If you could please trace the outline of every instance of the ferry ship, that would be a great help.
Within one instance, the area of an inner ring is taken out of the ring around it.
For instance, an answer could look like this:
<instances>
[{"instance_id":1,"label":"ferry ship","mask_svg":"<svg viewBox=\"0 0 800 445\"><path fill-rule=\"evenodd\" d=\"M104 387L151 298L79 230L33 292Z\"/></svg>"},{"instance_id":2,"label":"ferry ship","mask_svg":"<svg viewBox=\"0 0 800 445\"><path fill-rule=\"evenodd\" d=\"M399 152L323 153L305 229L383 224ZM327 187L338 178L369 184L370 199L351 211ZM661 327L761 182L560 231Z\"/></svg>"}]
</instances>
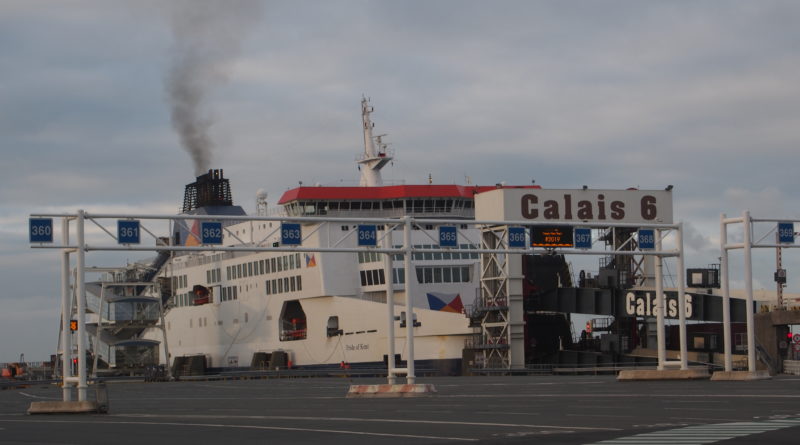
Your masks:
<instances>
[{"instance_id":1,"label":"ferry ship","mask_svg":"<svg viewBox=\"0 0 800 445\"><path fill-rule=\"evenodd\" d=\"M163 323L124 333L116 326L118 336L130 336L129 342L107 337L112 330L98 326L107 335L98 337L110 345L158 345L162 364L167 356L172 368L204 368L385 366L388 347L386 298L389 285L394 302L396 341L395 350L398 363L406 359L405 300L405 277L402 255L393 255L391 277L387 276L383 255L375 252L214 252L174 254L163 253L147 268L147 276L138 280L159 282L164 304ZM399 218L407 215L419 218L474 220L474 195L503 185L384 185L380 170L394 159L382 134L373 136L372 108L366 98L361 100L364 152L356 158L361 174L359 187L302 186L286 191L278 202L281 217ZM458 374L465 342L474 332L464 308L478 296L480 277L478 253L444 251L414 254L413 318L415 344L414 353L416 366ZM229 182L221 170L211 170L186 187L182 212L186 215L246 215L245 210L234 204ZM227 221L222 242L226 246L279 246L278 222L255 221ZM319 223L303 223L303 247L324 246L356 247L353 223L333 227ZM175 220L170 245L200 246L197 220ZM413 229L412 242L416 248L436 249L437 232L430 226ZM462 225L460 249L477 249L480 239L479 230ZM115 315L107 318L130 319L134 314L125 314L124 296L116 296ZM104 362L116 361L111 347L96 349ZM400 247L403 243L402 229L391 233L391 246ZM266 195L258 195L258 213L266 214ZM88 287L96 296L101 294L98 284ZM379 237L384 228L378 225Z\"/></svg>"}]
</instances>

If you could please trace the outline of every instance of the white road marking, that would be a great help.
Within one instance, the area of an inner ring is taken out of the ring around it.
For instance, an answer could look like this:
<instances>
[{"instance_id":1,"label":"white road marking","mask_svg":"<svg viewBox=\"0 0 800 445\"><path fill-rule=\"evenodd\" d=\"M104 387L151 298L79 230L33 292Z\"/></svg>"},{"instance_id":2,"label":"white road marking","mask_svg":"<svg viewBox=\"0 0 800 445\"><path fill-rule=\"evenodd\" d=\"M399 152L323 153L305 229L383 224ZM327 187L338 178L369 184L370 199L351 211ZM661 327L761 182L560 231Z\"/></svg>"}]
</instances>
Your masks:
<instances>
[{"instance_id":1,"label":"white road marking","mask_svg":"<svg viewBox=\"0 0 800 445\"><path fill-rule=\"evenodd\" d=\"M217 416L195 415L175 415L169 417L176 418L214 418L219 419L223 418L238 419L261 420L301 420L324 421L349 422L366 422L389 423L418 424L434 424L476 426L509 427L542 428L597 431L595 430L614 431L619 431L619 428L562 426L527 424L505 423L479 422L451 421L423 420L389 419L381 418L363 418L329 417L291 416ZM123 417L142 418L159 417L163 418L163 415L141 414L133 414L129 415L119 414L114 414L113 417Z\"/></svg>"},{"instance_id":2,"label":"white road marking","mask_svg":"<svg viewBox=\"0 0 800 445\"><path fill-rule=\"evenodd\" d=\"M604 445L661 444L678 444L682 445L711 443L790 427L800 426L800 419L787 419L783 420L773 420L761 422L736 422L721 424L697 425L686 427L639 434L596 442L593 444Z\"/></svg>"},{"instance_id":3,"label":"white road marking","mask_svg":"<svg viewBox=\"0 0 800 445\"><path fill-rule=\"evenodd\" d=\"M59 398L51 397L39 396L31 394L29 394L25 392L19 391L18 393L24 396L31 398L43 399L62 400Z\"/></svg>"},{"instance_id":4,"label":"white road marking","mask_svg":"<svg viewBox=\"0 0 800 445\"><path fill-rule=\"evenodd\" d=\"M237 429L268 430L291 431L356 435L409 438L411 439L473 441L477 441L479 439L458 437L433 436L402 434L381 433L358 431L304 428L283 427L252 425L241 425L196 423L164 422L124 421L92 421L70 420L6 420L0 419L0 422L39 423L55 423L84 424L101 425L105 424L128 425L154 425L163 426L198 427Z\"/></svg>"}]
</instances>

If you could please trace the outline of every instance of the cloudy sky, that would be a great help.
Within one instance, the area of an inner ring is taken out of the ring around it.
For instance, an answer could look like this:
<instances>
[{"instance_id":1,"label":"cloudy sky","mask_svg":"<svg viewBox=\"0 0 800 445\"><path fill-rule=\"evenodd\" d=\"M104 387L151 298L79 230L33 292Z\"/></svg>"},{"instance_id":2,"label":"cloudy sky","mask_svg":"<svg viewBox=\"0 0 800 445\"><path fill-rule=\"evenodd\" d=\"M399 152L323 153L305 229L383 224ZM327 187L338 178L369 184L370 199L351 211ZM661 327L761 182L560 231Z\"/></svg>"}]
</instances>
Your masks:
<instances>
[{"instance_id":1,"label":"cloudy sky","mask_svg":"<svg viewBox=\"0 0 800 445\"><path fill-rule=\"evenodd\" d=\"M384 179L439 183L536 184L551 188L661 188L673 183L675 216L687 224L687 267L702 267L718 260L719 214L738 215L747 209L764 218L800 218L800 177L797 173L800 142L800 3L793 1L378 1L203 2L37 1L0 0L0 281L0 362L16 360L22 352L28 360L45 360L56 348L59 306L58 253L28 248L27 219L31 213L88 211L174 213L182 202L183 186L194 179L195 165L175 128L191 140L199 128L180 121L190 114L207 133L209 165L226 170L237 202L252 212L257 189L267 190L271 204L298 182L353 185L359 177L353 159L361 151L360 97L371 96L377 132L388 133L397 161L384 171ZM773 288L774 250L756 257L756 288ZM794 251L787 253L791 290L797 291L800 260ZM90 255L86 263L100 265L102 259Z\"/></svg>"}]
</instances>

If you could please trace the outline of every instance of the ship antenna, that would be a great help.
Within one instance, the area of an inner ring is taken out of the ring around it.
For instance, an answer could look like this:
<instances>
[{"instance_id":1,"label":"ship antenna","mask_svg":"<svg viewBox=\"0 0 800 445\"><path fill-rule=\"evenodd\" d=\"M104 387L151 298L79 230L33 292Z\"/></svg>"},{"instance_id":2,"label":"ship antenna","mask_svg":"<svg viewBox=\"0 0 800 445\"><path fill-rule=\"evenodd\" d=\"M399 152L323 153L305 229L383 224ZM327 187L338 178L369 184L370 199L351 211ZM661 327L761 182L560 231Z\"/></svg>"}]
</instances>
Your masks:
<instances>
[{"instance_id":1,"label":"ship antenna","mask_svg":"<svg viewBox=\"0 0 800 445\"><path fill-rule=\"evenodd\" d=\"M362 112L362 119L364 143L364 153L357 160L361 173L360 186L374 187L383 185L382 178L380 172L381 168L393 159L386 151L387 144L380 139L385 135L373 137L372 132L374 125L369 116L374 110L366 97L362 96L361 104ZM376 139L378 148L376 151Z\"/></svg>"}]
</instances>

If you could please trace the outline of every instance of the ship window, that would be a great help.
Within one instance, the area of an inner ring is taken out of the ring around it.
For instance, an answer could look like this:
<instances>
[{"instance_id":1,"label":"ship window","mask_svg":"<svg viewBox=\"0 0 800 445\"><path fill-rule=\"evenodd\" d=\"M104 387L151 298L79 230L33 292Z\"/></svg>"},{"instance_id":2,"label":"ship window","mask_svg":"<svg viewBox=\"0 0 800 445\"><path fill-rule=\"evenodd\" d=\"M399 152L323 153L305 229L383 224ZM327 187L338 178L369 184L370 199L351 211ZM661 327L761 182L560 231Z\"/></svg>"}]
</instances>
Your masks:
<instances>
[{"instance_id":1,"label":"ship window","mask_svg":"<svg viewBox=\"0 0 800 445\"><path fill-rule=\"evenodd\" d=\"M433 259L433 253L431 252L425 252L424 255L424 260L429 261ZM431 245L423 245L423 248L428 249L433 248L433 246Z\"/></svg>"},{"instance_id":2,"label":"ship window","mask_svg":"<svg viewBox=\"0 0 800 445\"><path fill-rule=\"evenodd\" d=\"M452 255L450 251L446 251L442 252L442 259L445 260L450 260L452 257Z\"/></svg>"},{"instance_id":3,"label":"ship window","mask_svg":"<svg viewBox=\"0 0 800 445\"><path fill-rule=\"evenodd\" d=\"M441 283L442 281L442 268L438 267L434 268L433 269L433 282L437 283Z\"/></svg>"},{"instance_id":4,"label":"ship window","mask_svg":"<svg viewBox=\"0 0 800 445\"><path fill-rule=\"evenodd\" d=\"M350 202L348 201L344 201L340 203L340 210L349 210L350 208Z\"/></svg>"},{"instance_id":5,"label":"ship window","mask_svg":"<svg viewBox=\"0 0 800 445\"><path fill-rule=\"evenodd\" d=\"M461 267L461 274L462 282L468 282L470 281L469 274L469 266L465 266Z\"/></svg>"},{"instance_id":6,"label":"ship window","mask_svg":"<svg viewBox=\"0 0 800 445\"><path fill-rule=\"evenodd\" d=\"M301 276L299 275L295 278L297 278L297 289L298 291L302 291L302 285Z\"/></svg>"},{"instance_id":7,"label":"ship window","mask_svg":"<svg viewBox=\"0 0 800 445\"><path fill-rule=\"evenodd\" d=\"M367 285L371 285L370 286L375 284L373 280L373 278L372 271L365 271L366 273Z\"/></svg>"},{"instance_id":8,"label":"ship window","mask_svg":"<svg viewBox=\"0 0 800 445\"><path fill-rule=\"evenodd\" d=\"M394 275L393 280L394 284L402 284L406 282L406 270L404 269L393 269L392 271L392 275Z\"/></svg>"},{"instance_id":9,"label":"ship window","mask_svg":"<svg viewBox=\"0 0 800 445\"><path fill-rule=\"evenodd\" d=\"M460 271L461 269L457 267L452 269L453 278L453 282L461 282L461 275Z\"/></svg>"},{"instance_id":10,"label":"ship window","mask_svg":"<svg viewBox=\"0 0 800 445\"><path fill-rule=\"evenodd\" d=\"M466 209L470 209L473 208L473 201L471 200L465 200L464 204L464 208Z\"/></svg>"},{"instance_id":11,"label":"ship window","mask_svg":"<svg viewBox=\"0 0 800 445\"><path fill-rule=\"evenodd\" d=\"M242 276L242 265L240 264L236 266L236 277L234 278L241 278Z\"/></svg>"},{"instance_id":12,"label":"ship window","mask_svg":"<svg viewBox=\"0 0 800 445\"><path fill-rule=\"evenodd\" d=\"M373 203L369 201L366 201L361 204L363 210L371 210L373 206Z\"/></svg>"},{"instance_id":13,"label":"ship window","mask_svg":"<svg viewBox=\"0 0 800 445\"><path fill-rule=\"evenodd\" d=\"M276 266L276 258L272 258L270 259L271 267L271 272L273 272L277 271Z\"/></svg>"},{"instance_id":14,"label":"ship window","mask_svg":"<svg viewBox=\"0 0 800 445\"><path fill-rule=\"evenodd\" d=\"M234 300L238 299L238 297L237 286L233 286L233 298Z\"/></svg>"},{"instance_id":15,"label":"ship window","mask_svg":"<svg viewBox=\"0 0 800 445\"><path fill-rule=\"evenodd\" d=\"M294 255L290 255L289 258L289 269L291 270L295 269L295 257Z\"/></svg>"},{"instance_id":16,"label":"ship window","mask_svg":"<svg viewBox=\"0 0 800 445\"><path fill-rule=\"evenodd\" d=\"M363 204L359 201L354 201L350 203L350 206L351 210L358 210L361 208L361 204Z\"/></svg>"},{"instance_id":17,"label":"ship window","mask_svg":"<svg viewBox=\"0 0 800 445\"><path fill-rule=\"evenodd\" d=\"M293 275L290 279L289 284L290 282L290 289L293 293L296 289L296 283L295 278Z\"/></svg>"},{"instance_id":18,"label":"ship window","mask_svg":"<svg viewBox=\"0 0 800 445\"><path fill-rule=\"evenodd\" d=\"M281 279L277 279L278 287L278 291L279 293L283 293L284 291L283 284L283 280Z\"/></svg>"},{"instance_id":19,"label":"ship window","mask_svg":"<svg viewBox=\"0 0 800 445\"><path fill-rule=\"evenodd\" d=\"M282 265L282 261L281 257L277 257L279 258L276 258L277 262L277 271L279 272L283 270Z\"/></svg>"},{"instance_id":20,"label":"ship window","mask_svg":"<svg viewBox=\"0 0 800 445\"><path fill-rule=\"evenodd\" d=\"M443 259L442 254L442 252L434 252L433 255L433 260L441 260Z\"/></svg>"},{"instance_id":21,"label":"ship window","mask_svg":"<svg viewBox=\"0 0 800 445\"><path fill-rule=\"evenodd\" d=\"M362 286L366 286L367 284L367 276L366 271L362 270L363 271L360 271L361 284Z\"/></svg>"},{"instance_id":22,"label":"ship window","mask_svg":"<svg viewBox=\"0 0 800 445\"><path fill-rule=\"evenodd\" d=\"M380 284L386 284L385 275L384 269L378 269L379 281Z\"/></svg>"},{"instance_id":23,"label":"ship window","mask_svg":"<svg viewBox=\"0 0 800 445\"><path fill-rule=\"evenodd\" d=\"M285 292L289 292L289 279L290 278L286 277L282 279L284 280L283 281L284 285L283 287Z\"/></svg>"},{"instance_id":24,"label":"ship window","mask_svg":"<svg viewBox=\"0 0 800 445\"><path fill-rule=\"evenodd\" d=\"M211 276L211 270L207 270L207 278L206 282L209 283L213 282L212 281Z\"/></svg>"},{"instance_id":25,"label":"ship window","mask_svg":"<svg viewBox=\"0 0 800 445\"><path fill-rule=\"evenodd\" d=\"M425 200L424 203L425 210L424 211L429 213L434 211L434 201L429 199L430 200Z\"/></svg>"},{"instance_id":26,"label":"ship window","mask_svg":"<svg viewBox=\"0 0 800 445\"><path fill-rule=\"evenodd\" d=\"M271 284L269 280L266 280L265 285L265 293L266 295L270 295L271 293Z\"/></svg>"},{"instance_id":27,"label":"ship window","mask_svg":"<svg viewBox=\"0 0 800 445\"><path fill-rule=\"evenodd\" d=\"M442 269L443 281L445 283L450 283L451 281L451 268L447 267L446 267Z\"/></svg>"},{"instance_id":28,"label":"ship window","mask_svg":"<svg viewBox=\"0 0 800 445\"><path fill-rule=\"evenodd\" d=\"M250 276L254 275L253 274L253 263L251 262L249 263L248 264L248 271L247 275Z\"/></svg>"},{"instance_id":29,"label":"ship window","mask_svg":"<svg viewBox=\"0 0 800 445\"><path fill-rule=\"evenodd\" d=\"M301 258L300 253L296 253L295 256L295 260L296 268L301 268Z\"/></svg>"},{"instance_id":30,"label":"ship window","mask_svg":"<svg viewBox=\"0 0 800 445\"><path fill-rule=\"evenodd\" d=\"M282 258L283 264L283 269L285 270L289 270L288 265L288 258L287 256L283 256Z\"/></svg>"},{"instance_id":31,"label":"ship window","mask_svg":"<svg viewBox=\"0 0 800 445\"><path fill-rule=\"evenodd\" d=\"M272 287L272 292L273 294L278 293L280 293L277 286L277 280L273 279L272 281L271 279Z\"/></svg>"},{"instance_id":32,"label":"ship window","mask_svg":"<svg viewBox=\"0 0 800 445\"><path fill-rule=\"evenodd\" d=\"M261 275L265 274L265 260L260 260L259 263L259 274Z\"/></svg>"},{"instance_id":33,"label":"ship window","mask_svg":"<svg viewBox=\"0 0 800 445\"><path fill-rule=\"evenodd\" d=\"M338 210L339 206L339 202L333 201L328 204L330 210Z\"/></svg>"},{"instance_id":34,"label":"ship window","mask_svg":"<svg viewBox=\"0 0 800 445\"><path fill-rule=\"evenodd\" d=\"M445 200L441 199L435 201L436 212L441 212L445 211Z\"/></svg>"},{"instance_id":35,"label":"ship window","mask_svg":"<svg viewBox=\"0 0 800 445\"><path fill-rule=\"evenodd\" d=\"M393 206L391 201L383 201L382 204L382 208L383 210L387 210L392 209Z\"/></svg>"},{"instance_id":36,"label":"ship window","mask_svg":"<svg viewBox=\"0 0 800 445\"><path fill-rule=\"evenodd\" d=\"M453 200L451 199L447 199L445 205L445 211L450 212L452 208L453 204Z\"/></svg>"}]
</instances>

